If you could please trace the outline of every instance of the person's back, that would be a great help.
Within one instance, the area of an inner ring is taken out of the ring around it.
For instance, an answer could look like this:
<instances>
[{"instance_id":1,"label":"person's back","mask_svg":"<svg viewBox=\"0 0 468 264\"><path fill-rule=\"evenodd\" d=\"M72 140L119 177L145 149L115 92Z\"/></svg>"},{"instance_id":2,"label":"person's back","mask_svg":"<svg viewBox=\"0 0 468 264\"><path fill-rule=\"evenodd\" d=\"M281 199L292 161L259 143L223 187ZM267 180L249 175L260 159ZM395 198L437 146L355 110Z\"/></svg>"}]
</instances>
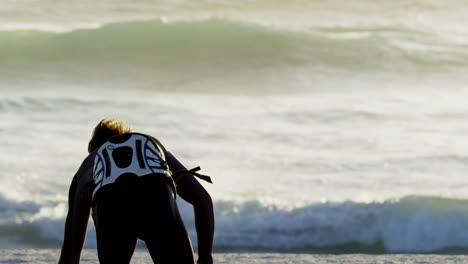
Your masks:
<instances>
[{"instance_id":1,"label":"person's back","mask_svg":"<svg viewBox=\"0 0 468 264\"><path fill-rule=\"evenodd\" d=\"M101 263L129 263L138 239L144 240L154 261L160 263L194 263L191 244L182 221L179 215L175 201L175 190L170 171L167 165L163 146L153 139L143 134L131 133L125 133L110 138L101 145L96 152L94 172L95 188L93 192L93 215L97 233L99 258Z\"/></svg>"}]
</instances>

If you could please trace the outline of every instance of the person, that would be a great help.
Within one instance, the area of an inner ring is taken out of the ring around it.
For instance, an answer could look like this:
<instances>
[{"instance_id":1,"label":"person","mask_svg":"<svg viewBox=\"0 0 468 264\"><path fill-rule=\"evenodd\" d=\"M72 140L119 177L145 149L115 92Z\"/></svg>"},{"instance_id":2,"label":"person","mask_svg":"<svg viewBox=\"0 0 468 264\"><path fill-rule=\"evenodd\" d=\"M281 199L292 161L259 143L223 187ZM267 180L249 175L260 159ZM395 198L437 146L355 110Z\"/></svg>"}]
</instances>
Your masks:
<instances>
[{"instance_id":1,"label":"person","mask_svg":"<svg viewBox=\"0 0 468 264\"><path fill-rule=\"evenodd\" d=\"M59 263L79 263L91 212L96 231L98 258L100 263L129 263L135 249L138 238L144 241L153 261L159 263L195 263L191 242L179 213L176 202L176 194L193 205L198 244L198 264L213 263L212 255L214 228L213 204L210 196L195 177L201 178L211 182L209 177L196 173L199 167L188 171L158 140L148 135L134 132L123 122L113 119L103 119L95 128L88 146L89 155L85 158L72 180L69 192L69 208L65 223L64 238Z\"/></svg>"}]
</instances>

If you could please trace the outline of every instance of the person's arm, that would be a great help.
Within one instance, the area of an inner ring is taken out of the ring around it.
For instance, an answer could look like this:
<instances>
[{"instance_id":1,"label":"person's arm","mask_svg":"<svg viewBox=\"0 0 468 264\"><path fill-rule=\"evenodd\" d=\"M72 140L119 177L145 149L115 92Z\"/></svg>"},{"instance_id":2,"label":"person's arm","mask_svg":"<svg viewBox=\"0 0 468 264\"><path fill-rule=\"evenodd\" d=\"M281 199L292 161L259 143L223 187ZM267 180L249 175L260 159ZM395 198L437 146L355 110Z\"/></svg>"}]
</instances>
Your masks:
<instances>
[{"instance_id":1,"label":"person's arm","mask_svg":"<svg viewBox=\"0 0 468 264\"><path fill-rule=\"evenodd\" d=\"M83 163L78 171L73 178L69 192L69 208L65 225L64 240L60 257L58 264L74 264L80 262L80 257L86 236L92 201L92 174L92 160L89 156Z\"/></svg>"},{"instance_id":2,"label":"person's arm","mask_svg":"<svg viewBox=\"0 0 468 264\"><path fill-rule=\"evenodd\" d=\"M195 223L197 233L198 247L198 263L209 264L213 263L212 255L213 247L214 225L215 225L214 212L212 200L209 194L200 183L196 180L194 176L188 173L180 175L176 183L177 187L177 192L180 196L182 198L194 207ZM171 153L167 152L167 161L170 168L173 172L186 169Z\"/></svg>"}]
</instances>

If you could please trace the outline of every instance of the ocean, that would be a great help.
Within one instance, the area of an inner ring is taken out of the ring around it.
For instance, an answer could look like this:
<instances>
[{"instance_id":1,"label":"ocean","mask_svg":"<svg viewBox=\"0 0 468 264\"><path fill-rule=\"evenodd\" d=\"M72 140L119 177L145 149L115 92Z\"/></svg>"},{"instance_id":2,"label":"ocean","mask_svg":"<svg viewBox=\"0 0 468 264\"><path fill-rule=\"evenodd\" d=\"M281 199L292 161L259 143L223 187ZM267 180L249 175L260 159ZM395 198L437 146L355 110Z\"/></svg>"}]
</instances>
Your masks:
<instances>
[{"instance_id":1,"label":"ocean","mask_svg":"<svg viewBox=\"0 0 468 264\"><path fill-rule=\"evenodd\" d=\"M369 254L468 254L468 87L468 3L454 0L395 0L318 1L314 0L224 0L96 1L60 2L49 0L3 0L0 6L0 118L0 247L6 250L58 250L62 244L69 184L86 153L93 127L103 118L112 117L125 120L134 130L155 136L188 167L201 166L203 173L211 176L215 184L202 183L213 197L216 213L215 253L256 252L326 254L364 253ZM178 199L187 228L196 246L193 210L187 203ZM96 248L94 228L91 222L85 246L89 251ZM267 263L253 255L251 262Z\"/></svg>"}]
</instances>

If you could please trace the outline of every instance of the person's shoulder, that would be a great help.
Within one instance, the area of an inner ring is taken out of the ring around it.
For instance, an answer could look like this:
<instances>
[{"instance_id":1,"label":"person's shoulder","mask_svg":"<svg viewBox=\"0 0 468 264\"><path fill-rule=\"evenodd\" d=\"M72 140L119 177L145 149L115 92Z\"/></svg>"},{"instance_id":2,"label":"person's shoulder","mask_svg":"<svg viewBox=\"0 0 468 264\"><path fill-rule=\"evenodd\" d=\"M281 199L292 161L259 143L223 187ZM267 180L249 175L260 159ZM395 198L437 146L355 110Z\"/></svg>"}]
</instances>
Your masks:
<instances>
[{"instance_id":1,"label":"person's shoulder","mask_svg":"<svg viewBox=\"0 0 468 264\"><path fill-rule=\"evenodd\" d=\"M94 165L94 160L96 153L96 151L92 151L83 161L81 167L92 167L93 163Z\"/></svg>"},{"instance_id":2,"label":"person's shoulder","mask_svg":"<svg viewBox=\"0 0 468 264\"><path fill-rule=\"evenodd\" d=\"M93 176L88 174L92 174L92 172L94 164L95 151L93 151L83 160L76 174L76 175L78 178L82 178L86 176Z\"/></svg>"},{"instance_id":3,"label":"person's shoulder","mask_svg":"<svg viewBox=\"0 0 468 264\"><path fill-rule=\"evenodd\" d=\"M159 145L164 148L164 146L159 139L158 140L155 136L148 134L140 134L143 135L150 139L155 143L158 145Z\"/></svg>"},{"instance_id":4,"label":"person's shoulder","mask_svg":"<svg viewBox=\"0 0 468 264\"><path fill-rule=\"evenodd\" d=\"M159 142L159 141L155 136L148 134L140 133L140 134L145 136L157 142Z\"/></svg>"}]
</instances>

